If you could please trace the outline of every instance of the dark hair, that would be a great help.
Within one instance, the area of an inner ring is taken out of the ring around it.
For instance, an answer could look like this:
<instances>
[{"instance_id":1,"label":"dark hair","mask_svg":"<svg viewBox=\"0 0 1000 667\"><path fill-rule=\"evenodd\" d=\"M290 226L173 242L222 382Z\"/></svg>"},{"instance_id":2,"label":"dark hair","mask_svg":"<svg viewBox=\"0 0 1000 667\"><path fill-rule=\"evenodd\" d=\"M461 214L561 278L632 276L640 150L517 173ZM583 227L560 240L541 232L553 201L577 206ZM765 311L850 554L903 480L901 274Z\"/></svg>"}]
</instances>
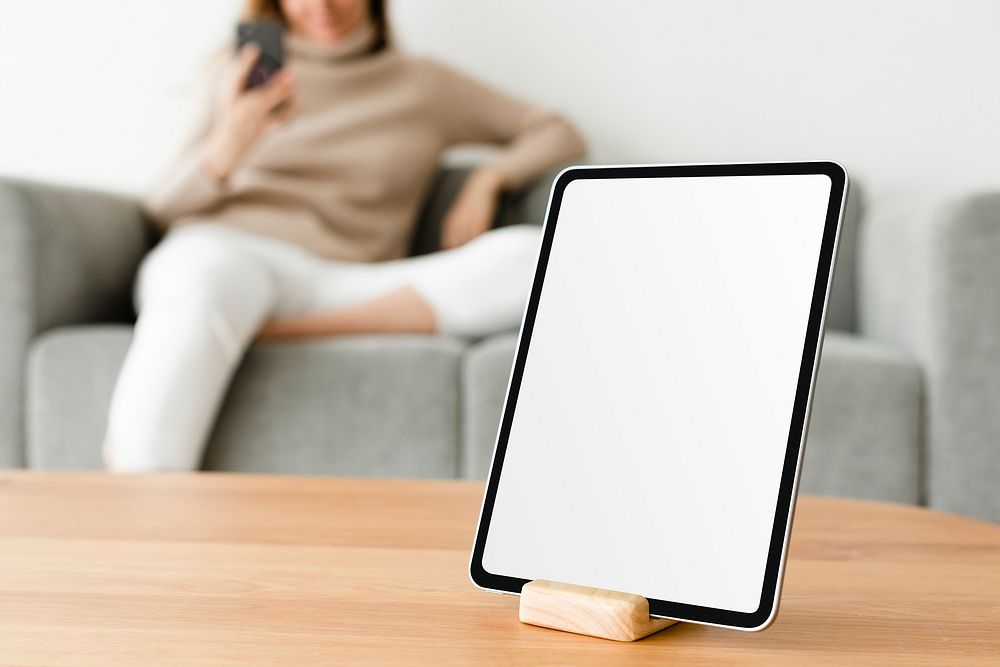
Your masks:
<instances>
[{"instance_id":1,"label":"dark hair","mask_svg":"<svg viewBox=\"0 0 1000 667\"><path fill-rule=\"evenodd\" d=\"M369 15L374 26L376 37L369 52L374 53L389 47L390 42L389 28L386 7L386 0L368 0ZM285 18L281 9L280 0L248 0L245 6L243 14L245 18L251 20L265 18L279 19L284 22Z\"/></svg>"}]
</instances>

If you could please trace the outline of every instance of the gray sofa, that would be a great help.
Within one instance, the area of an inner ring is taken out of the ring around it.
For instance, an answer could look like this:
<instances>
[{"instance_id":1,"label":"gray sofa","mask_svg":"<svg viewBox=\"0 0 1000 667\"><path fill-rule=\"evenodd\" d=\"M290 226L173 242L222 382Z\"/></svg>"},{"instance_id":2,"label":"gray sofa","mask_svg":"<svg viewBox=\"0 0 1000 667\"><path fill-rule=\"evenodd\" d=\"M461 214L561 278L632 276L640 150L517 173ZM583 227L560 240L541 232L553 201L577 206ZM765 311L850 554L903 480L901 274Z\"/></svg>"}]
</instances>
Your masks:
<instances>
[{"instance_id":1,"label":"gray sofa","mask_svg":"<svg viewBox=\"0 0 1000 667\"><path fill-rule=\"evenodd\" d=\"M1000 301L992 291L1000 282L1000 195L987 195L934 202L909 200L885 206L863 219L855 186L840 254L803 475L803 491L922 504L1000 521ZM485 478L515 344L515 331L471 341L439 336L372 336L255 344L233 382L203 464L206 469L334 475ZM97 468L108 398L131 336L130 286L137 266L152 240L135 202L108 194L2 179L0 191L0 467ZM414 252L434 248L439 220L467 173L459 169L444 169L423 212ZM551 178L507 197L496 224L541 223Z\"/></svg>"}]
</instances>

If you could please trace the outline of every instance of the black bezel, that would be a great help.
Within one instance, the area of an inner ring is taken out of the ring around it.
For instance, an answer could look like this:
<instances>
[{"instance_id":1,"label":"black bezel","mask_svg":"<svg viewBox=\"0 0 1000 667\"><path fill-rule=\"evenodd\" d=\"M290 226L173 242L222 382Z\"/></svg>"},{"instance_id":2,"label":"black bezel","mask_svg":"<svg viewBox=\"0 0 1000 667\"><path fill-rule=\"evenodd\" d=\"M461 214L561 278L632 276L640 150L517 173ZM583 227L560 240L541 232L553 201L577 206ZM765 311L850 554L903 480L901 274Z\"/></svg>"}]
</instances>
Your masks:
<instances>
[{"instance_id":1,"label":"black bezel","mask_svg":"<svg viewBox=\"0 0 1000 667\"><path fill-rule=\"evenodd\" d=\"M518 594L528 580L486 572L482 565L484 550L509 435L563 194L568 184L577 179L639 178L822 174L831 178L831 190L799 374L759 608L753 612L740 612L649 598L650 614L687 621L747 629L760 629L773 619L786 547L786 528L790 530L798 470L819 347L821 341L827 296L839 228L848 182L846 171L834 161L772 163L573 167L560 172L552 188L537 267L523 324L494 456L486 488L470 564L470 575L473 582L482 588Z\"/></svg>"}]
</instances>

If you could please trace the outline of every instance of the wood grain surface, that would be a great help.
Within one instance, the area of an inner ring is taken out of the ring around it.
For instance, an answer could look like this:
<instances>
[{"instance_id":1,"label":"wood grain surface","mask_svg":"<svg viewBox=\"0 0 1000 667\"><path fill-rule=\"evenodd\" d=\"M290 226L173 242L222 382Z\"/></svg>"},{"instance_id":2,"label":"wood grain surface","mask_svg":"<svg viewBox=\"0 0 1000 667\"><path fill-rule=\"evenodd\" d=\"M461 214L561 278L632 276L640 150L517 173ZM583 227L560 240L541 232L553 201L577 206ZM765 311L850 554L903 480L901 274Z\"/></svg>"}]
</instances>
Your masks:
<instances>
[{"instance_id":1,"label":"wood grain surface","mask_svg":"<svg viewBox=\"0 0 1000 667\"><path fill-rule=\"evenodd\" d=\"M802 498L798 507L780 614L771 629L753 634L681 623L634 643L620 643L522 624L518 619L518 597L481 592L471 584L466 571L484 486L479 482L272 477L213 473L136 476L0 471L0 665L268 664L747 665L873 664L882 665L1000 665L1000 530L998 526L911 507L832 499Z\"/></svg>"}]
</instances>

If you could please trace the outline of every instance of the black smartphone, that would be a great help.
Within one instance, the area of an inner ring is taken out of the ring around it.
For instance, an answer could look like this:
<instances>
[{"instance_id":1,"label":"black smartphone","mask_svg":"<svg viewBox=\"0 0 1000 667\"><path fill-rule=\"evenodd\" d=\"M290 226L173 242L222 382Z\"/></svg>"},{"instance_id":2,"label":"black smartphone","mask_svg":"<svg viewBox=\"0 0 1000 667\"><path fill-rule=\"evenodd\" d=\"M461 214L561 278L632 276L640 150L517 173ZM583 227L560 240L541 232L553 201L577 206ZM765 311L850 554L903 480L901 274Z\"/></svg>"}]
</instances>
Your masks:
<instances>
[{"instance_id":1,"label":"black smartphone","mask_svg":"<svg viewBox=\"0 0 1000 667\"><path fill-rule=\"evenodd\" d=\"M260 50L260 54L245 82L245 88L253 88L264 84L282 68L284 56L283 41L283 23L276 20L257 20L237 23L237 50L241 48L248 43L255 43Z\"/></svg>"}]
</instances>

